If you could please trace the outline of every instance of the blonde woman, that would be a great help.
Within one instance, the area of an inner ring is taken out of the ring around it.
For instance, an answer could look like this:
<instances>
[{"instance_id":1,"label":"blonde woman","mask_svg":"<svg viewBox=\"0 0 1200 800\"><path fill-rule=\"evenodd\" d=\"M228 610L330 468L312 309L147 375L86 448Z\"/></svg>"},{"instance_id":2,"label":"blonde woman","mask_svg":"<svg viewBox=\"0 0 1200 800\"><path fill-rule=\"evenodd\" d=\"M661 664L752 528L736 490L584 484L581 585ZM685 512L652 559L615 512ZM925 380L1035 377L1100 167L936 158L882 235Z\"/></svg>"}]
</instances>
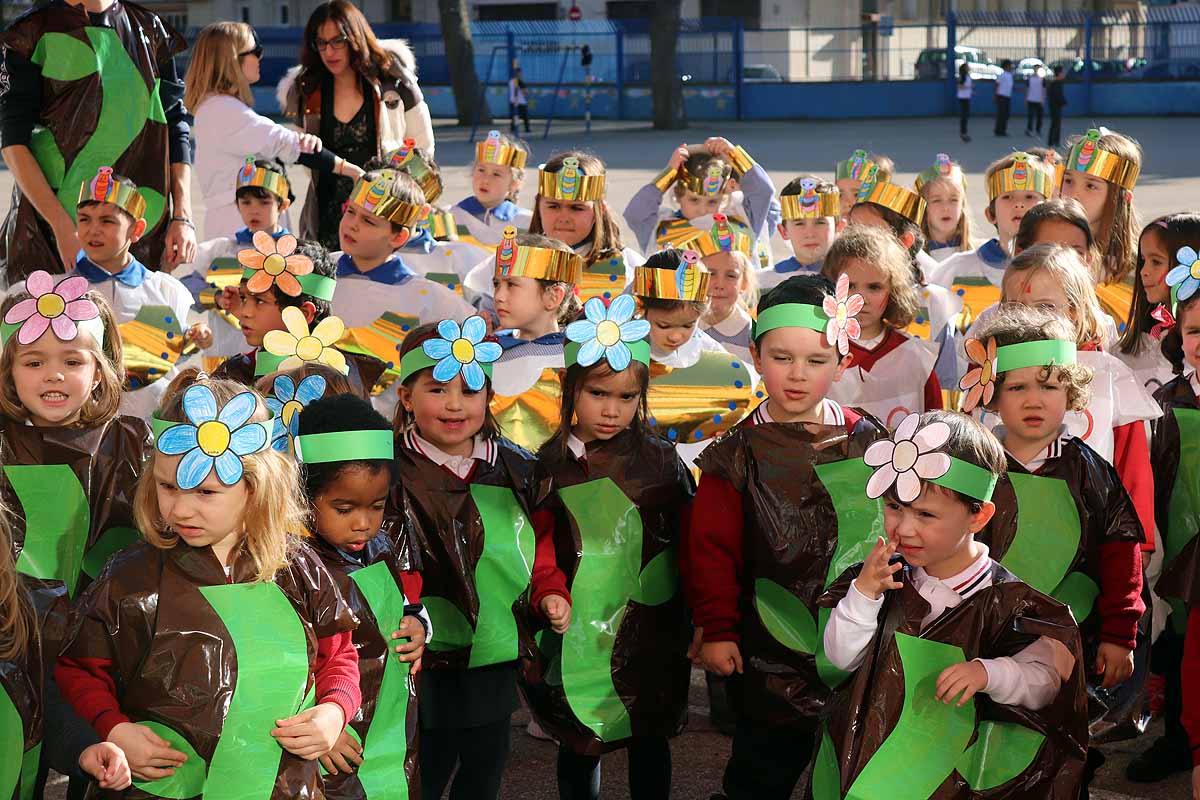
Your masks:
<instances>
[{"instance_id":1,"label":"blonde woman","mask_svg":"<svg viewBox=\"0 0 1200 800\"><path fill-rule=\"evenodd\" d=\"M206 240L231 235L244 225L236 206L237 175L249 156L300 164L319 172L346 176L354 180L363 174L361 168L324 149L318 136L295 131L254 112L250 85L258 81L262 49L252 28L245 23L225 21L211 24L202 30L195 43L186 77L185 104L194 112L195 164L199 191L207 210L202 238Z\"/></svg>"}]
</instances>

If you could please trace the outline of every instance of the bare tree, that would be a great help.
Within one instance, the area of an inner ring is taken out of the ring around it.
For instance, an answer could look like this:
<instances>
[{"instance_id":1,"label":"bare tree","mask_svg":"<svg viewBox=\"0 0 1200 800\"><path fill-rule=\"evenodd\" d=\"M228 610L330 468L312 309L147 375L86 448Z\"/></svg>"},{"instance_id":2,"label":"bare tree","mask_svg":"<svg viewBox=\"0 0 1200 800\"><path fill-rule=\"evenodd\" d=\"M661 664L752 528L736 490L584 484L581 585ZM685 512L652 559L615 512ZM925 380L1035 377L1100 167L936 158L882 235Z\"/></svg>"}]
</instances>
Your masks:
<instances>
[{"instance_id":1,"label":"bare tree","mask_svg":"<svg viewBox=\"0 0 1200 800\"><path fill-rule=\"evenodd\" d=\"M490 123L492 118L486 99L481 95L481 86L475 67L475 54L470 25L470 16L466 0L438 0L445 51L455 100L458 122L461 126L476 123Z\"/></svg>"},{"instance_id":2,"label":"bare tree","mask_svg":"<svg viewBox=\"0 0 1200 800\"><path fill-rule=\"evenodd\" d=\"M681 129L688 126L684 110L682 81L676 63L677 43L680 27L682 0L659 0L653 4L650 34L650 53L653 106L653 128L658 129Z\"/></svg>"}]
</instances>

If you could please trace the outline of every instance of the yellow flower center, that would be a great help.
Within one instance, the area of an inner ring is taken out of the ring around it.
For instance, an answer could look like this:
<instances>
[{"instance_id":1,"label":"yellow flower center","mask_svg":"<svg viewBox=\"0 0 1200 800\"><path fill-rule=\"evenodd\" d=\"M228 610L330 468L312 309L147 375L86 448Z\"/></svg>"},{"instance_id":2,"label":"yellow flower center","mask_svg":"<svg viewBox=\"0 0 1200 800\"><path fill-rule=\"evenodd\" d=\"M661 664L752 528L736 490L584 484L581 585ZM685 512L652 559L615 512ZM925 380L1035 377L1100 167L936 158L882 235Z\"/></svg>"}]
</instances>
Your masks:
<instances>
[{"instance_id":1,"label":"yellow flower center","mask_svg":"<svg viewBox=\"0 0 1200 800\"><path fill-rule=\"evenodd\" d=\"M993 363L989 360L984 362L981 366L981 374L979 380L979 385L985 385L992 380Z\"/></svg>"},{"instance_id":2,"label":"yellow flower center","mask_svg":"<svg viewBox=\"0 0 1200 800\"><path fill-rule=\"evenodd\" d=\"M898 472L904 472L914 467L920 453L916 445L912 441L904 440L896 443L892 458L892 466Z\"/></svg>"},{"instance_id":3,"label":"yellow flower center","mask_svg":"<svg viewBox=\"0 0 1200 800\"><path fill-rule=\"evenodd\" d=\"M231 435L227 425L217 420L213 420L201 424L197 431L197 437L198 445L205 454L211 457L219 456L227 450L230 442Z\"/></svg>"},{"instance_id":4,"label":"yellow flower center","mask_svg":"<svg viewBox=\"0 0 1200 800\"><path fill-rule=\"evenodd\" d=\"M44 317L52 319L64 313L66 304L62 297L54 293L48 293L38 298L36 307L39 314Z\"/></svg>"},{"instance_id":5,"label":"yellow flower center","mask_svg":"<svg viewBox=\"0 0 1200 800\"><path fill-rule=\"evenodd\" d=\"M597 324L596 331L596 338L599 343L605 347L610 347L616 344L620 341L620 328L618 324L610 320L606 320Z\"/></svg>"},{"instance_id":6,"label":"yellow flower center","mask_svg":"<svg viewBox=\"0 0 1200 800\"><path fill-rule=\"evenodd\" d=\"M475 347L467 338L457 338L452 345L452 354L457 361L463 364L467 364L475 360Z\"/></svg>"},{"instance_id":7,"label":"yellow flower center","mask_svg":"<svg viewBox=\"0 0 1200 800\"><path fill-rule=\"evenodd\" d=\"M1198 260L1190 266L1190 275L1193 279L1200 280L1200 260Z\"/></svg>"},{"instance_id":8,"label":"yellow flower center","mask_svg":"<svg viewBox=\"0 0 1200 800\"><path fill-rule=\"evenodd\" d=\"M836 318L840 327L844 327L848 316L847 311L846 304L842 303L838 303Z\"/></svg>"},{"instance_id":9,"label":"yellow flower center","mask_svg":"<svg viewBox=\"0 0 1200 800\"><path fill-rule=\"evenodd\" d=\"M316 337L310 335L299 339L296 346L296 355L304 361L314 361L318 359L324 347L323 343Z\"/></svg>"},{"instance_id":10,"label":"yellow flower center","mask_svg":"<svg viewBox=\"0 0 1200 800\"><path fill-rule=\"evenodd\" d=\"M289 425L294 415L303 409L303 405L298 400L291 400L284 405L281 411L281 419L285 427Z\"/></svg>"},{"instance_id":11,"label":"yellow flower center","mask_svg":"<svg viewBox=\"0 0 1200 800\"><path fill-rule=\"evenodd\" d=\"M286 270L286 259L281 255L277 253L268 256L264 259L263 268L266 273L272 276L276 276L282 273Z\"/></svg>"}]
</instances>

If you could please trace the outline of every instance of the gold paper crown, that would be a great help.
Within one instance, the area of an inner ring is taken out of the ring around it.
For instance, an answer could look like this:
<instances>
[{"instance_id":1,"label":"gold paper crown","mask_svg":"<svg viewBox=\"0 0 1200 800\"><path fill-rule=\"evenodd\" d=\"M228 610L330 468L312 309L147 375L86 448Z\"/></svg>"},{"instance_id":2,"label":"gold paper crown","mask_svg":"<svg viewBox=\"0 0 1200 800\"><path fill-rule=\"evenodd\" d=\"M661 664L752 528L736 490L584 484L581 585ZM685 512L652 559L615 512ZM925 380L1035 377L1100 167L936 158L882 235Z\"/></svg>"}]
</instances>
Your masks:
<instances>
[{"instance_id":1,"label":"gold paper crown","mask_svg":"<svg viewBox=\"0 0 1200 800\"><path fill-rule=\"evenodd\" d=\"M528 245L521 245L516 242L517 230L511 225L504 228L502 240L496 248L495 259L495 277L526 277L535 279L576 284L581 280L584 264L583 259L575 253Z\"/></svg>"},{"instance_id":2,"label":"gold paper crown","mask_svg":"<svg viewBox=\"0 0 1200 800\"><path fill-rule=\"evenodd\" d=\"M926 202L920 195L907 188L891 183L869 183L864 182L859 191L857 201L861 203L872 203L889 209L908 219L917 225L921 225L926 211Z\"/></svg>"},{"instance_id":3,"label":"gold paper crown","mask_svg":"<svg viewBox=\"0 0 1200 800\"><path fill-rule=\"evenodd\" d=\"M427 203L434 203L440 196L443 190L443 185L439 176L431 169L427 160L417 151L414 138L406 138L403 145L390 153L387 158L388 164L387 168L408 173L420 187Z\"/></svg>"},{"instance_id":4,"label":"gold paper crown","mask_svg":"<svg viewBox=\"0 0 1200 800\"><path fill-rule=\"evenodd\" d=\"M1084 138L1080 139L1071 149L1064 165L1065 170L1074 170L1095 176L1131 191L1135 186L1140 174L1140 166L1132 161L1101 147L1099 141L1105 131L1098 129L1091 129Z\"/></svg>"},{"instance_id":5,"label":"gold paper crown","mask_svg":"<svg viewBox=\"0 0 1200 800\"><path fill-rule=\"evenodd\" d=\"M920 173L915 180L915 188L919 191L927 183L940 178L946 178L956 183L965 189L967 185L966 179L960 165L954 162L948 154L938 153L934 164Z\"/></svg>"},{"instance_id":6,"label":"gold paper crown","mask_svg":"<svg viewBox=\"0 0 1200 800\"><path fill-rule=\"evenodd\" d=\"M290 188L289 183L284 175L279 172L262 167L256 166L254 156L247 156L244 166L238 171L236 189L248 187L260 187L284 201L289 200Z\"/></svg>"},{"instance_id":7,"label":"gold paper crown","mask_svg":"<svg viewBox=\"0 0 1200 800\"><path fill-rule=\"evenodd\" d=\"M384 169L379 172L373 180L363 177L356 182L350 196L350 200L372 214L404 227L412 228L428 212L425 204L417 205L400 200L390 193L398 175L394 170Z\"/></svg>"},{"instance_id":8,"label":"gold paper crown","mask_svg":"<svg viewBox=\"0 0 1200 800\"><path fill-rule=\"evenodd\" d=\"M643 265L635 268L633 292L635 296L663 300L692 301L703 301L707 299L710 274L699 262L701 254L694 250L688 249L682 252L683 262L676 268L660 268Z\"/></svg>"},{"instance_id":9,"label":"gold paper crown","mask_svg":"<svg viewBox=\"0 0 1200 800\"><path fill-rule=\"evenodd\" d=\"M693 175L687 171L686 166L682 167L679 172L679 180L687 190L703 197L716 197L720 196L732 173L732 166L722 160L714 158L708 162L704 175Z\"/></svg>"},{"instance_id":10,"label":"gold paper crown","mask_svg":"<svg viewBox=\"0 0 1200 800\"><path fill-rule=\"evenodd\" d=\"M696 251L702 258L720 253L738 251L752 256L754 245L754 239L748 227L736 221L729 220L724 214L713 214L713 227L706 231L699 231L698 235L682 244L683 249Z\"/></svg>"},{"instance_id":11,"label":"gold paper crown","mask_svg":"<svg viewBox=\"0 0 1200 800\"><path fill-rule=\"evenodd\" d=\"M458 241L457 225L451 212L430 206L427 214L418 221L417 227L421 229L427 229L434 240L439 241Z\"/></svg>"},{"instance_id":12,"label":"gold paper crown","mask_svg":"<svg viewBox=\"0 0 1200 800\"><path fill-rule=\"evenodd\" d=\"M1023 152L1013 154L1013 163L1008 167L998 170L987 178L987 188L989 203L1004 193L1021 190L1037 192L1048 198L1052 195L1055 176L1055 169L1040 158Z\"/></svg>"},{"instance_id":13,"label":"gold paper crown","mask_svg":"<svg viewBox=\"0 0 1200 800\"><path fill-rule=\"evenodd\" d=\"M93 179L82 182L77 203L92 202L113 204L127 212L136 220L142 218L146 208L146 200L132 183L120 180L114 175L111 167L101 166Z\"/></svg>"},{"instance_id":14,"label":"gold paper crown","mask_svg":"<svg viewBox=\"0 0 1200 800\"><path fill-rule=\"evenodd\" d=\"M780 195L783 221L806 219L812 219L831 216L836 217L840 215L840 194L835 187L827 185L823 186L810 179L801 180L801 193Z\"/></svg>"},{"instance_id":15,"label":"gold paper crown","mask_svg":"<svg viewBox=\"0 0 1200 800\"><path fill-rule=\"evenodd\" d=\"M575 157L564 158L561 169L556 172L548 172L544 164L539 167L539 195L551 199L573 201L594 201L603 199L605 184L605 174L589 175L584 173Z\"/></svg>"},{"instance_id":16,"label":"gold paper crown","mask_svg":"<svg viewBox=\"0 0 1200 800\"><path fill-rule=\"evenodd\" d=\"M492 130L484 141L477 143L475 147L475 157L476 163L489 163L521 169L526 166L528 153L523 149L512 145L502 143L500 131Z\"/></svg>"},{"instance_id":17,"label":"gold paper crown","mask_svg":"<svg viewBox=\"0 0 1200 800\"><path fill-rule=\"evenodd\" d=\"M866 151L858 148L849 159L836 163L836 180L863 180L867 174L870 167L877 165L870 160Z\"/></svg>"}]
</instances>

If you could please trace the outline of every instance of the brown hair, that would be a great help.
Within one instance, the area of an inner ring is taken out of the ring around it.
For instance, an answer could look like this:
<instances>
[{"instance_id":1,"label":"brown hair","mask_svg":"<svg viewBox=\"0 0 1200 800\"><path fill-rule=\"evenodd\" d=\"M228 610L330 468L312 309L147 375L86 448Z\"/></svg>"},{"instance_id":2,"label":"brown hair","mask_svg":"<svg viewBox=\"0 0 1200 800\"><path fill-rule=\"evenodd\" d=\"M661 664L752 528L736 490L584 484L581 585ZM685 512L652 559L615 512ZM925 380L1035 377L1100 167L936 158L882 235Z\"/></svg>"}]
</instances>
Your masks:
<instances>
[{"instance_id":1,"label":"brown hair","mask_svg":"<svg viewBox=\"0 0 1200 800\"><path fill-rule=\"evenodd\" d=\"M413 328L404 339L399 349L397 364L401 362L406 355L427 341L438 337L437 323L428 323ZM500 427L491 410L491 400L495 396L490 377L485 384L488 402L485 407L485 415L483 424L478 434L487 441L501 435ZM415 427L415 417L403 407L403 403L397 402L392 422L393 432L398 437ZM421 373L433 367L427 367L412 374L403 382L403 386L411 390L414 383ZM484 339L495 341L491 336Z\"/></svg>"},{"instance_id":2,"label":"brown hair","mask_svg":"<svg viewBox=\"0 0 1200 800\"><path fill-rule=\"evenodd\" d=\"M1134 295L1127 319L1125 329L1119 341L1119 348L1122 353L1131 354L1139 353L1142 348L1142 334L1149 332L1157 322L1150 316L1153 309L1147 299L1141 271L1144 264L1141 243L1145 237L1152 234L1160 239L1173 265L1178 250L1186 246L1196 247L1200 240L1200 213L1182 212L1161 216L1144 227L1138 240L1137 268L1134 274Z\"/></svg>"},{"instance_id":3,"label":"brown hair","mask_svg":"<svg viewBox=\"0 0 1200 800\"><path fill-rule=\"evenodd\" d=\"M323 377L326 382L326 389L323 396L332 396L342 394L357 394L347 378L335 369L323 364L312 362L307 362L299 367L288 370L280 370L258 378L254 383L254 387L264 398L274 394L274 381L281 376L287 376L297 385L306 378L315 375Z\"/></svg>"},{"instance_id":4,"label":"brown hair","mask_svg":"<svg viewBox=\"0 0 1200 800\"><path fill-rule=\"evenodd\" d=\"M79 419L71 426L85 429L105 424L117 416L125 377L123 346L114 312L103 296L90 290L80 298L93 301L98 308L104 329L103 347L89 336L78 340L84 350L88 351L96 363L96 375L99 380L89 399L82 405ZM0 374L4 379L0 392L0 413L12 419L26 421L30 418L17 393L11 372L17 356L18 345L15 334L6 342L0 355ZM7 296L0 305L0 317L22 300L31 299L31 295L24 291ZM49 329L45 335L56 335Z\"/></svg>"},{"instance_id":5,"label":"brown hair","mask_svg":"<svg viewBox=\"0 0 1200 800\"><path fill-rule=\"evenodd\" d=\"M209 95L228 95L236 97L247 106L253 106L253 96L248 82L241 68L238 54L253 48L255 43L254 31L247 23L228 21L220 21L209 24L202 29L192 47L190 60L184 81L185 87L184 105L193 113Z\"/></svg>"},{"instance_id":6,"label":"brown hair","mask_svg":"<svg viewBox=\"0 0 1200 800\"><path fill-rule=\"evenodd\" d=\"M1034 341L1059 340L1072 341L1074 336L1073 324L1064 317L1017 303L1004 303L982 320L977 331L973 331L973 336L983 343L994 338L998 347ZM1089 400L1089 386L1093 379L1093 369L1085 365L1077 363L1065 365L1045 365L1038 376L1039 382L1048 382L1055 371L1066 388L1068 412L1085 409ZM998 391L1004 385L1006 373L1002 372L995 376L996 393L987 408L994 411L998 398Z\"/></svg>"},{"instance_id":7,"label":"brown hair","mask_svg":"<svg viewBox=\"0 0 1200 800\"><path fill-rule=\"evenodd\" d=\"M896 170L894 161L886 155L874 153L868 153L867 160L875 163L877 167L876 178L876 183L891 183Z\"/></svg>"},{"instance_id":8,"label":"brown hair","mask_svg":"<svg viewBox=\"0 0 1200 800\"><path fill-rule=\"evenodd\" d=\"M300 54L301 69L296 81L301 90L298 94L300 107L294 111L302 116L303 96L315 90L319 81L329 75L314 42L325 21L333 22L347 39L350 67L362 78L378 84L383 77L394 79L401 77L401 68L397 59L381 45L364 14L349 0L329 0L315 7L306 24Z\"/></svg>"},{"instance_id":9,"label":"brown hair","mask_svg":"<svg viewBox=\"0 0 1200 800\"><path fill-rule=\"evenodd\" d=\"M577 398L589 377L594 376L603 379L616 374L606 360L601 359L590 366L586 367L574 363L563 371L559 427L551 438L540 448L539 453L554 453L565 455L568 449L567 441L575 420L575 406ZM639 439L645 437L648 414L647 398L649 379L649 367L635 358L625 370L634 375L640 396L639 403L629 428Z\"/></svg>"},{"instance_id":10,"label":"brown hair","mask_svg":"<svg viewBox=\"0 0 1200 800\"><path fill-rule=\"evenodd\" d=\"M1188 311L1200 301L1200 292L1196 292L1184 300L1178 301L1174 313L1176 324L1170 328L1163 337L1160 347L1161 353L1171 364L1175 374L1181 374L1186 366L1186 357L1182 345L1182 331L1184 327L1184 320Z\"/></svg>"},{"instance_id":11,"label":"brown hair","mask_svg":"<svg viewBox=\"0 0 1200 800\"><path fill-rule=\"evenodd\" d=\"M1100 257L1098 269L1103 282L1118 283L1126 279L1136 265L1136 253L1139 222L1130 191L1126 200L1126 189L1116 184L1109 182L1104 216L1099 230L1094 233ZM1097 148L1111 152L1140 166L1142 162L1142 149L1136 141L1121 134L1110 131L1101 136L1096 144ZM1073 137L1067 146L1073 146L1080 137Z\"/></svg>"},{"instance_id":12,"label":"brown hair","mask_svg":"<svg viewBox=\"0 0 1200 800\"><path fill-rule=\"evenodd\" d=\"M992 432L975 419L967 415L950 411L936 410L922 413L919 418L921 427L937 422L945 423L951 431L940 451L952 457L982 468L1000 477L1007 473L1007 460L1003 447ZM930 488L937 487L946 492L951 492L975 514L982 509L982 501L954 490L929 483ZM887 500L907 505L896 496L896 487L894 483L884 495Z\"/></svg>"},{"instance_id":13,"label":"brown hair","mask_svg":"<svg viewBox=\"0 0 1200 800\"><path fill-rule=\"evenodd\" d=\"M834 242L822 265L821 274L834 283L854 258L877 268L886 276L889 288L889 299L883 315L884 322L894 328L903 329L913 321L920 307L920 299L909 258L895 238L880 228L861 224L849 226Z\"/></svg>"},{"instance_id":14,"label":"brown hair","mask_svg":"<svg viewBox=\"0 0 1200 800\"><path fill-rule=\"evenodd\" d=\"M419 184L405 170L391 170L395 177L389 188L389 196L403 202L416 206L428 206L424 193ZM379 179L382 175L383 169L367 171L360 180L369 183ZM394 235L406 227L395 222L390 222L391 229Z\"/></svg>"},{"instance_id":15,"label":"brown hair","mask_svg":"<svg viewBox=\"0 0 1200 800\"><path fill-rule=\"evenodd\" d=\"M1078 346L1087 346L1100 342L1103 337L1102 321L1104 316L1096 294L1091 274L1084 263L1073 249L1057 244L1048 243L1036 245L1022 252L1011 261L1002 280L1002 302L1016 303L1020 300L1008 294L1011 279L1018 276L1028 279L1038 270L1047 272L1062 289L1074 316L1075 340Z\"/></svg>"},{"instance_id":16,"label":"brown hair","mask_svg":"<svg viewBox=\"0 0 1200 800\"><path fill-rule=\"evenodd\" d=\"M619 256L624 248L616 216L610 210L606 200L594 201L595 218L593 226L591 248L585 259L588 266L604 259ZM572 157L577 159L581 170L588 175L606 174L605 163L597 155L577 150L571 150L554 155L544 166L545 172L557 172L561 170L565 158ZM529 233L544 234L540 217L540 201L541 197L540 192L535 198Z\"/></svg>"},{"instance_id":17,"label":"brown hair","mask_svg":"<svg viewBox=\"0 0 1200 800\"><path fill-rule=\"evenodd\" d=\"M965 185L959 183L947 176L939 176L922 184L917 193L928 202L929 193L935 186L948 185L957 188L962 196L962 208L958 222L955 229L955 234L959 239L957 250L961 252L971 250L971 211ZM927 248L931 238L930 215L927 211L923 218L921 228L922 233L925 238L925 247Z\"/></svg>"},{"instance_id":18,"label":"brown hair","mask_svg":"<svg viewBox=\"0 0 1200 800\"><path fill-rule=\"evenodd\" d=\"M1074 226L1084 234L1089 252L1094 251L1095 241L1086 214L1081 204L1073 198L1054 198L1039 203L1027 210L1022 219L1014 239L1014 250L1023 251L1037 244L1037 237L1040 226L1044 221L1053 220L1061 221Z\"/></svg>"},{"instance_id":19,"label":"brown hair","mask_svg":"<svg viewBox=\"0 0 1200 800\"><path fill-rule=\"evenodd\" d=\"M256 566L256 582L271 582L279 571L286 567L298 542L303 535L307 506L301 491L297 467L293 459L270 448L264 451L242 457L243 479L247 483L248 496L242 517L246 547ZM178 535L170 530L159 509L154 464L158 455L155 449L143 469L136 489L133 506L135 520L146 541L159 549L170 549L180 542ZM239 393L254 391L237 382L210 378L205 374L193 368L182 371L172 382L163 398L159 411L160 418L173 422L188 423L183 407L183 394L193 384L209 387L221 407ZM271 418L262 396L254 392L258 405L250 421L265 422Z\"/></svg>"},{"instance_id":20,"label":"brown hair","mask_svg":"<svg viewBox=\"0 0 1200 800\"><path fill-rule=\"evenodd\" d=\"M726 177L723 181L721 193L722 199L727 198L731 191L730 185L728 181L730 167L729 162L722 157L710 154L706 151L693 152L689 151L689 156L683 164L682 171L692 176L704 176L711 164L715 163L721 166L726 173ZM673 187L673 196L677 201L683 198L688 188L682 181L677 181Z\"/></svg>"},{"instance_id":21,"label":"brown hair","mask_svg":"<svg viewBox=\"0 0 1200 800\"><path fill-rule=\"evenodd\" d=\"M25 653L29 639L37 624L33 608L20 576L16 571L7 509L0 505L0 660L15 661Z\"/></svg>"},{"instance_id":22,"label":"brown hair","mask_svg":"<svg viewBox=\"0 0 1200 800\"><path fill-rule=\"evenodd\" d=\"M643 313L647 311L672 311L680 309L688 309L702 316L709 308L709 300L689 300L667 299L639 296L637 300Z\"/></svg>"}]
</instances>

